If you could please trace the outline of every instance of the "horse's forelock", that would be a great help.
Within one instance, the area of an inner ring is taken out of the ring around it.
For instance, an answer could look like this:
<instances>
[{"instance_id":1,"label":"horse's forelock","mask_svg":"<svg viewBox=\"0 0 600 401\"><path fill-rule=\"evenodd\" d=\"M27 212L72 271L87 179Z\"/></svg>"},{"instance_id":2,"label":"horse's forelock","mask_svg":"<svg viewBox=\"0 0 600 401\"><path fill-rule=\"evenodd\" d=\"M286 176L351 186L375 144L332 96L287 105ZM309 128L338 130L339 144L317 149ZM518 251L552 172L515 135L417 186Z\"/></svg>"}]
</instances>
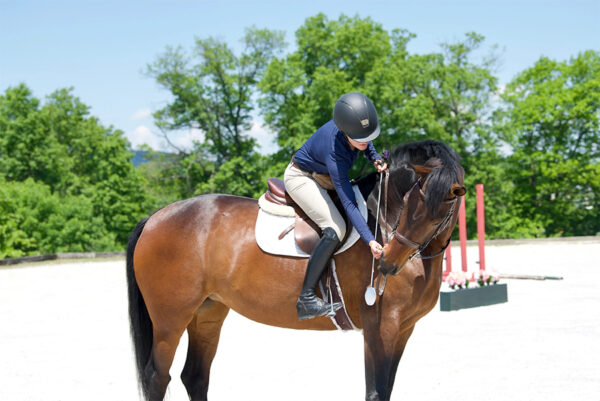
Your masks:
<instances>
[{"instance_id":1,"label":"horse's forelock","mask_svg":"<svg viewBox=\"0 0 600 401\"><path fill-rule=\"evenodd\" d=\"M405 193L411 188L414 183L418 179L418 175L412 167L411 164L405 161L401 161L400 163L392 163L390 166L390 185L394 190L398 201L401 200Z\"/></svg>"},{"instance_id":2,"label":"horse's forelock","mask_svg":"<svg viewBox=\"0 0 600 401\"><path fill-rule=\"evenodd\" d=\"M438 211L441 204L446 198L451 189L453 184L459 182L459 170L452 167L455 166L441 166L434 169L428 176L426 182L426 203L432 214L437 214Z\"/></svg>"}]
</instances>

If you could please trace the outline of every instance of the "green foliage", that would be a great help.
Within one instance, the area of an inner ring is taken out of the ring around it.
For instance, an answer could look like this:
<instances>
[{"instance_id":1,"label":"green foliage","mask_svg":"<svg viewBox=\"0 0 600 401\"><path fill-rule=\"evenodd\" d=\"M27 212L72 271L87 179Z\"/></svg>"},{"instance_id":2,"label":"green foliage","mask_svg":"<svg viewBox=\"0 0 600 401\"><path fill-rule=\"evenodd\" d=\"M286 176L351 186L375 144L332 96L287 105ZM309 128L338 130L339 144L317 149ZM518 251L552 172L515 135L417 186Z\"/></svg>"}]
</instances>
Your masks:
<instances>
[{"instance_id":1,"label":"green foliage","mask_svg":"<svg viewBox=\"0 0 600 401\"><path fill-rule=\"evenodd\" d=\"M485 127L485 115L490 110L490 99L496 89L496 79L489 70L495 65L495 58L491 56L478 63L472 62L473 55L483 43L483 37L473 33L467 34L464 41L442 45L443 52L420 55L409 55L404 45L414 36L402 31L397 31L394 36L395 45L389 56L374 68L369 77L367 86L373 93L372 97L380 111L385 142L387 146L410 140L429 138L440 140L449 144L464 157L484 146L489 139Z\"/></svg>"},{"instance_id":2,"label":"green foliage","mask_svg":"<svg viewBox=\"0 0 600 401\"><path fill-rule=\"evenodd\" d=\"M242 194L251 197L257 198L264 192L266 184L266 178L264 174L267 162L267 158L255 153L248 158L238 156L231 159L221 165L219 169L212 174L209 180L199 185L197 191L198 194L207 193L226 193L239 195Z\"/></svg>"},{"instance_id":3,"label":"green foliage","mask_svg":"<svg viewBox=\"0 0 600 401\"><path fill-rule=\"evenodd\" d=\"M493 72L497 61L493 50L482 57L483 36L469 32L462 40L441 45L440 51L427 54L410 54L406 46L415 35L403 29L388 31L369 18L341 16L333 21L322 14L309 18L296 32L294 50L282 56L283 33L254 28L247 29L241 53L234 52L226 43L213 38L197 39L192 49L169 48L147 67L147 74L173 95L167 105L154 114L157 125L173 150L172 154L146 149L148 162L135 169L122 131L102 126L70 89L59 89L40 102L24 84L7 89L0 97L0 258L37 253L112 250L122 249L135 222L159 206L202 193L215 192L257 197L262 193L266 176L281 176L291 156L316 129L331 118L334 103L343 92L360 91L371 97L378 110L383 134L375 142L377 149L391 149L402 142L427 138L442 140L458 151L464 165L469 237L475 237L475 184L485 184L487 238L512 238L566 235L596 235L600 228L600 51L586 51L564 62L542 58L520 74L500 93ZM279 149L274 155L261 156L248 132L257 114L257 100L264 120L275 134ZM172 133L191 130L199 138L189 150L176 147L171 139ZM363 168L364 158L359 158L353 173Z\"/></svg>"},{"instance_id":4,"label":"green foliage","mask_svg":"<svg viewBox=\"0 0 600 401\"><path fill-rule=\"evenodd\" d=\"M184 129L201 131L203 137L190 151L172 146L177 154L173 157L159 157L154 160L164 166L168 172L147 176L152 181L171 181L166 186L179 188L178 193L186 196L216 190L250 196L255 193L256 187L250 186L255 183L256 169L264 163L249 165L249 161L256 161L260 159L255 149L255 140L246 134L251 126L254 89L268 62L284 45L282 33L252 28L247 30L243 39L244 49L240 55L236 55L227 44L214 38L197 39L194 47L189 53L180 48L169 48L153 63L148 66L147 73L172 94L173 100L154 114L157 124L163 131L167 139L169 132ZM230 168L251 169L247 172L243 170L221 171ZM146 174L153 174L149 168Z\"/></svg>"},{"instance_id":5,"label":"green foliage","mask_svg":"<svg viewBox=\"0 0 600 401\"><path fill-rule=\"evenodd\" d=\"M292 155L318 127L332 118L333 106L341 94L351 91L361 91L370 96L369 86L365 85L368 74L376 63L387 57L392 48L390 36L380 25L369 19L351 18L342 15L338 20L329 21L325 15L321 14L306 20L305 24L296 31L297 50L282 59L276 58L269 65L259 86L264 95L261 100L261 105L266 121L272 130L277 133L277 142L281 149L273 158L281 172Z\"/></svg>"},{"instance_id":6,"label":"green foliage","mask_svg":"<svg viewBox=\"0 0 600 401\"><path fill-rule=\"evenodd\" d=\"M0 258L21 256L32 253L78 252L112 250L117 247L116 235L109 232L102 218L94 214L94 206L91 200L83 196L69 196L63 197L51 192L50 186L34 181L31 177L22 182L10 182L0 181Z\"/></svg>"},{"instance_id":7,"label":"green foliage","mask_svg":"<svg viewBox=\"0 0 600 401\"><path fill-rule=\"evenodd\" d=\"M142 176L132 167L129 146L121 131L101 126L96 118L89 116L89 108L65 88L49 95L45 104L34 98L25 84L7 90L0 98L0 178L5 179L4 205L10 218L3 217L0 249L10 255L44 252L91 250L120 250L126 242L132 225L150 210L152 199L142 191L144 183Z\"/></svg>"},{"instance_id":8,"label":"green foliage","mask_svg":"<svg viewBox=\"0 0 600 401\"><path fill-rule=\"evenodd\" d=\"M450 143L464 158L468 169L468 157L491 140L485 128L484 116L490 109L489 101L496 88L496 80L488 69L494 65L495 59L491 57L477 64L470 61L471 54L483 43L483 37L473 33L467 34L465 41L443 45L444 53L410 55L405 46L415 36L404 30L385 31L381 25L367 18L341 16L338 20L329 20L322 13L309 19L296 32L297 50L282 59L273 59L259 85L263 93L261 103L266 122L277 134L277 141L281 149L274 157L277 168L282 170L294 151L299 148L317 128L332 117L332 109L338 97L347 91L361 91L372 99L378 110L382 132L376 143L377 148L392 148L405 141L426 138L438 139ZM355 171L362 169L361 163L356 164Z\"/></svg>"},{"instance_id":9,"label":"green foliage","mask_svg":"<svg viewBox=\"0 0 600 401\"><path fill-rule=\"evenodd\" d=\"M265 121L277 137L278 150L267 163L258 158L249 139L248 146L240 145L235 137L249 127L242 121L224 117L211 126L201 126L200 121L212 121L221 109L212 103L194 103L195 97L219 99L219 104L235 104L243 115L252 108L230 89L233 75L241 83L238 59L224 44L211 39L198 41L200 62L191 66L181 50L167 54L150 70L161 84L166 82L158 72L179 72L173 82L193 85L167 85L177 100L156 116L170 128L197 127L207 136L205 141L180 160L181 181L186 183L186 193L223 192L250 196L262 190L262 176L280 176L291 156L319 126L331 118L333 105L340 95L349 91L362 91L373 100L379 111L382 134L376 141L377 149L392 148L405 141L429 138L441 140L452 146L462 158L467 188L467 214L475 216L475 184L485 183L487 235L491 238L524 237L598 232L597 178L598 104L597 95L596 53L589 53L572 61L572 70L558 83L558 63L542 59L536 68L526 72L507 88L502 98L498 98L497 79L492 73L497 63L494 46L487 54L482 54L483 36L468 32L463 40L442 44L439 53L409 54L406 44L416 35L401 29L387 31L369 18L340 16L336 21L319 14L306 20L296 33L295 50L280 58L274 51L261 60L261 71L245 89L252 90L256 84L261 93L259 102ZM472 238L476 232L475 219L470 217L468 230ZM224 127L234 136L225 137L214 134ZM353 173L363 168L360 158ZM524 145L534 137L536 146ZM568 188L563 180L567 177L572 185ZM542 132L538 127L545 122L547 128ZM561 131L563 138L551 139ZM554 144L551 151L547 145L548 140ZM556 148L557 143L570 150ZM191 174L197 166L199 174ZM163 118L173 112L170 120Z\"/></svg>"},{"instance_id":10,"label":"green foliage","mask_svg":"<svg viewBox=\"0 0 600 401\"><path fill-rule=\"evenodd\" d=\"M503 95L507 108L497 112L498 128L504 140L511 145L513 152L508 158L508 170L515 186L512 202L518 215L526 220L538 222L544 229L543 236L572 235L594 235L600 231L600 107L600 51L586 51L568 61L560 62L542 58L532 67L522 72L507 87Z\"/></svg>"}]
</instances>

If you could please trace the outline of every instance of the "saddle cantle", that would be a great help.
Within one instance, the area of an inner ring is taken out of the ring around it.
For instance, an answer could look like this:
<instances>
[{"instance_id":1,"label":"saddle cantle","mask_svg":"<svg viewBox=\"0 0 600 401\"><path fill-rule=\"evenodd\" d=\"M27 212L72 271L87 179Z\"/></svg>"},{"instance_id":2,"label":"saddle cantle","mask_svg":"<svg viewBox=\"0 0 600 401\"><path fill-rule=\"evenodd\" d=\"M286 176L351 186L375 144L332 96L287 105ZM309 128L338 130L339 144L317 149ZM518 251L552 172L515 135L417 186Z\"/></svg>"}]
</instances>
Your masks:
<instances>
[{"instance_id":1,"label":"saddle cantle","mask_svg":"<svg viewBox=\"0 0 600 401\"><path fill-rule=\"evenodd\" d=\"M291 206L295 204L292 198L286 193L284 182L278 178L272 177L267 179L267 185L268 187L265 193L265 199L276 204L285 205Z\"/></svg>"}]
</instances>

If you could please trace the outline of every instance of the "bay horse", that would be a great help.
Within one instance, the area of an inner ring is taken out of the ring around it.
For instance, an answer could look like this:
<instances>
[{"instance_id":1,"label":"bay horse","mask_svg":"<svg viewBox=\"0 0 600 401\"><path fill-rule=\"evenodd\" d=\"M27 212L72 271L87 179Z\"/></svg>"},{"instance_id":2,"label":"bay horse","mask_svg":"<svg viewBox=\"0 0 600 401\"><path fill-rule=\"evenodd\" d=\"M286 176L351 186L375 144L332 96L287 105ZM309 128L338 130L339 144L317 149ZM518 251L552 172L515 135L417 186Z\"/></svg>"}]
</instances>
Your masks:
<instances>
[{"instance_id":1,"label":"bay horse","mask_svg":"<svg viewBox=\"0 0 600 401\"><path fill-rule=\"evenodd\" d=\"M187 355L181 378L191 401L207 400L211 364L215 355L222 325L230 308L252 320L269 325L293 329L336 330L332 321L325 317L298 321L295 304L300 292L307 264L307 259L266 254L257 246L254 231L258 210L257 200L229 195L209 194L173 203L139 222L131 234L127 250L127 273L130 323L140 389L147 401L163 400L170 379L169 370L181 337L187 329L189 340ZM448 244L457 219L458 204L465 192L462 169L457 155L444 143L427 140L403 145L392 151L389 162L389 174L385 185L380 185L375 172L361 182L369 195L369 224L373 230L378 191L382 191L379 240L386 244L378 267L381 274L388 276L386 289L373 306L366 305L363 294L370 282L372 257L368 246L360 240L347 250L335 256L336 268L349 316L363 333L365 362L366 401L389 401L398 364L417 321L436 305L442 278L443 251Z\"/></svg>"}]
</instances>

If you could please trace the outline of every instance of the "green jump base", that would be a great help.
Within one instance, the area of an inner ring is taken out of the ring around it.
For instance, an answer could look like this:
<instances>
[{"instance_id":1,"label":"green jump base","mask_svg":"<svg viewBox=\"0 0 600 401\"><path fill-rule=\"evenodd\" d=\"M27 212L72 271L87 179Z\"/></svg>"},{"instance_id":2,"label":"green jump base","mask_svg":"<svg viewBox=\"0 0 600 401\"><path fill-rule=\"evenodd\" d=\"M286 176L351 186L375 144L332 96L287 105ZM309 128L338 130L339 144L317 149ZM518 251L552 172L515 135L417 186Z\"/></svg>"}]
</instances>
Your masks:
<instances>
[{"instance_id":1,"label":"green jump base","mask_svg":"<svg viewBox=\"0 0 600 401\"><path fill-rule=\"evenodd\" d=\"M508 302L507 291L507 284L496 284L487 286L453 290L454 291L440 291L440 311L450 311L496 304Z\"/></svg>"}]
</instances>

